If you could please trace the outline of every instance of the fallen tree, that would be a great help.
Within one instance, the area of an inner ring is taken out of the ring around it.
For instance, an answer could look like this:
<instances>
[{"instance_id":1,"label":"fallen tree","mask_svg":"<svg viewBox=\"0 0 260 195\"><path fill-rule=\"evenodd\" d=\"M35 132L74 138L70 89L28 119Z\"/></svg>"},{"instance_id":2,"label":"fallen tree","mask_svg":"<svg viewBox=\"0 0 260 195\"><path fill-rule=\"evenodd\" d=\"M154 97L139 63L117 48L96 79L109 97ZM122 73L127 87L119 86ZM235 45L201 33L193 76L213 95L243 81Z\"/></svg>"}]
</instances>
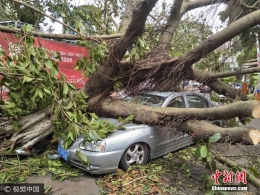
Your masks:
<instances>
[{"instance_id":1,"label":"fallen tree","mask_svg":"<svg viewBox=\"0 0 260 195\"><path fill-rule=\"evenodd\" d=\"M260 101L245 101L215 108L202 109L156 108L133 104L113 99L109 96L113 91L124 88L128 91L141 91L143 83L149 82L151 87L147 90L169 90L173 85L177 85L185 79L191 79L207 84L210 88L219 93L234 98L239 97L243 100L249 100L246 95L218 79L233 74L213 73L192 68L193 64L204 58L223 44L246 30L259 24L260 14L259 9L235 21L224 29L202 41L188 52L177 57L169 56L169 50L172 38L184 14L193 9L226 1L199 0L195 2L180 0L174 1L169 17L166 18L167 22L161 30L158 41L152 45L152 49L135 59L135 63L124 58L130 47L132 53L134 48L145 51L145 26L149 17L158 0L152 0L140 1L128 1L119 30L121 34L102 36L89 36L79 35L80 39L88 39L79 43L92 51L90 58L81 60L77 65L84 73L88 72L88 81L82 89L77 92L69 85L64 82L64 78L56 79L58 54L54 56L55 59L49 60L49 53L33 47L31 43L30 34L37 35L30 31L23 32L23 39L26 43L18 56L10 57L3 50L0 55L7 60L1 64L4 73L1 85L8 86L10 101L1 103L1 107L4 117L12 117L11 120L1 122L0 137L7 139L2 145L1 151L12 150L18 147L29 149L40 140L49 135L54 131L56 136L62 136L69 145L79 134L83 134L88 138L93 131L100 137L98 133L104 125L97 124L96 112L99 116L118 117L126 117L133 114L135 122L157 125L168 125L189 133L196 134L196 139L203 139L217 132L222 133L224 141L227 136L233 141L242 141L257 144L249 135L252 129L242 127L238 128L222 128L213 126L200 120L231 119L236 117L243 118L247 117L260 118ZM100 41L101 38L107 39L120 38L107 44ZM107 133L113 131L114 127L106 124ZM242 72L249 73L260 72L258 68ZM24 2L13 0L9 1L31 7ZM89 71L90 66L92 67L95 60L95 71ZM85 127L79 127L77 123L82 123ZM51 74L47 71L46 67L50 69ZM60 36L70 39L70 36ZM139 38L144 34L144 39ZM87 107L87 115L84 114ZM40 13L36 8L32 8ZM58 36L53 34L53 38Z\"/></svg>"}]
</instances>

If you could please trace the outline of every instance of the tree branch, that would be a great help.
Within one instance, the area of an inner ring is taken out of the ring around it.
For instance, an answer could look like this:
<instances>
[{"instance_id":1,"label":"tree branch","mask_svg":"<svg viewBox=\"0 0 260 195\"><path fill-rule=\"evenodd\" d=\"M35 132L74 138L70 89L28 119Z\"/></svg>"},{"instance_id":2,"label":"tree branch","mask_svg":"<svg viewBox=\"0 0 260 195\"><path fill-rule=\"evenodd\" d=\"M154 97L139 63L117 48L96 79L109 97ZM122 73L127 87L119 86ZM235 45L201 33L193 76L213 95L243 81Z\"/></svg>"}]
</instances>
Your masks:
<instances>
[{"instance_id":1,"label":"tree branch","mask_svg":"<svg viewBox=\"0 0 260 195\"><path fill-rule=\"evenodd\" d=\"M154 7L157 2L157 0L145 0L147 1L142 1L137 7L137 9L134 9L133 16L132 14L132 19L123 37L114 45L113 50L113 54L112 54L114 59L119 62L122 58L127 50L128 47L131 46L138 36L141 36L144 30L146 20L153 7Z\"/></svg>"},{"instance_id":2,"label":"tree branch","mask_svg":"<svg viewBox=\"0 0 260 195\"><path fill-rule=\"evenodd\" d=\"M114 45L111 49L111 51L106 61L100 67L97 71L89 76L89 80L82 89L90 98L100 93L100 90L104 92L104 90L109 91L114 83L112 77L117 76L120 63L119 63L129 47L131 46L138 36L141 36L144 30L146 20L153 7L156 5L157 0L145 0L140 3L134 11L133 14L132 19L125 33Z\"/></svg>"},{"instance_id":3,"label":"tree branch","mask_svg":"<svg viewBox=\"0 0 260 195\"><path fill-rule=\"evenodd\" d=\"M182 64L185 59L186 63L186 65L190 66L211 52L216 49L229 40L238 35L242 32L246 30L259 24L260 24L260 10L257 10L239 19L232 23L224 29L221 31L209 37L207 40L203 41L200 45L196 47L185 55L183 57Z\"/></svg>"},{"instance_id":4,"label":"tree branch","mask_svg":"<svg viewBox=\"0 0 260 195\"><path fill-rule=\"evenodd\" d=\"M212 90L220 94L222 94L233 99L237 98L237 95L241 97L239 98L242 100L248 100L247 95L242 93L240 90L238 90L231 86L221 81L216 77L214 75L204 71L192 69L189 74L188 79L195 80L199 82L207 84Z\"/></svg>"},{"instance_id":5,"label":"tree branch","mask_svg":"<svg viewBox=\"0 0 260 195\"><path fill-rule=\"evenodd\" d=\"M121 34L104 35L100 35L84 36L85 37L67 34L53 34L41 32L33 31L32 31L28 34L30 34L37 37L52 39L61 40L59 39L74 40L91 40L96 39L101 40L114 39L119 38L123 35ZM20 30L22 29L12 28L5 26L0 25L0 32L15 33L19 33L23 32Z\"/></svg>"},{"instance_id":6,"label":"tree branch","mask_svg":"<svg viewBox=\"0 0 260 195\"><path fill-rule=\"evenodd\" d=\"M251 131L256 131L256 130L245 126L228 128L224 128L216 126L204 121L192 120L182 122L179 127L181 131L194 135L194 142L204 140L206 140L211 136L217 133L221 133L221 140L219 141L228 142L233 142L231 143L237 142L241 142L245 144L252 144L252 141L249 135ZM260 135L260 131L258 131L259 133Z\"/></svg>"},{"instance_id":7,"label":"tree branch","mask_svg":"<svg viewBox=\"0 0 260 195\"><path fill-rule=\"evenodd\" d=\"M182 6L183 2L183 0L175 0L172 8L171 13L169 17L166 25L164 30L161 35L158 43L158 47L160 44L160 46L165 45L166 49L168 48L172 39L174 33L179 24L180 18L181 20L180 10Z\"/></svg>"},{"instance_id":8,"label":"tree branch","mask_svg":"<svg viewBox=\"0 0 260 195\"><path fill-rule=\"evenodd\" d=\"M254 67L256 68L251 68L243 69L235 71L227 72L221 72L213 74L213 77L218 78L223 78L233 76L247 74L255 73L260 72L260 67Z\"/></svg>"},{"instance_id":9,"label":"tree branch","mask_svg":"<svg viewBox=\"0 0 260 195\"><path fill-rule=\"evenodd\" d=\"M177 119L182 118L181 122L184 120L194 119L201 120L210 120L231 119L237 117L237 116L246 117L252 116L254 118L260 118L260 102L251 100L247 101L242 101L230 104L225 106L208 108L184 108L156 107L152 107L143 105L139 105L115 99L110 98L106 98L100 102L98 111L101 116L109 116L115 118L120 117L126 117L130 115L134 115L135 122L149 124L165 124L174 122ZM89 106L90 110L95 107L96 99L89 100Z\"/></svg>"},{"instance_id":10,"label":"tree branch","mask_svg":"<svg viewBox=\"0 0 260 195\"><path fill-rule=\"evenodd\" d=\"M260 9L257 7L257 4L259 4L259 1L257 1L251 6L248 5L241 0L239 0L239 2L240 6L248 9L256 10Z\"/></svg>"},{"instance_id":11,"label":"tree branch","mask_svg":"<svg viewBox=\"0 0 260 195\"><path fill-rule=\"evenodd\" d=\"M180 11L180 15L182 16L187 12L192 10L198 8L205 6L214 4L219 3L228 2L228 0L197 0L193 1L184 1L183 5Z\"/></svg>"},{"instance_id":12,"label":"tree branch","mask_svg":"<svg viewBox=\"0 0 260 195\"><path fill-rule=\"evenodd\" d=\"M119 27L119 32L125 32L128 26L131 21L133 12L133 11L137 6L139 2L140 4L140 0L133 0L129 1L129 0L127 1L126 10L124 13L122 17L122 20Z\"/></svg>"}]
</instances>

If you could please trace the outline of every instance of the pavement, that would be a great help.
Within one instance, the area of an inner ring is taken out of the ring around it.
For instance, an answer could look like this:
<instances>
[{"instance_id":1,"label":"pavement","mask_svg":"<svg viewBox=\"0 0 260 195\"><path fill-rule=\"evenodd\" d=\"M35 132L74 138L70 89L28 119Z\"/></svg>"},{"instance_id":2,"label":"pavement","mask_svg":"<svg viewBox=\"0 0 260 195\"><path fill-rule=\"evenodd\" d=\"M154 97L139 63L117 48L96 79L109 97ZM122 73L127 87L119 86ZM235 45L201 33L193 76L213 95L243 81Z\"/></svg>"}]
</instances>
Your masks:
<instances>
[{"instance_id":1,"label":"pavement","mask_svg":"<svg viewBox=\"0 0 260 195\"><path fill-rule=\"evenodd\" d=\"M251 127L257 129L259 129L260 131L260 119L251 119L251 122L245 125L248 127Z\"/></svg>"},{"instance_id":2,"label":"pavement","mask_svg":"<svg viewBox=\"0 0 260 195\"><path fill-rule=\"evenodd\" d=\"M51 187L51 190L45 195L101 195L99 187L96 183L97 176L92 176L94 175L87 174L86 176L82 176L70 179L71 180L65 180L61 182L57 180L52 180L51 175L47 175L43 177L42 176L38 177L32 177L28 178L27 183L32 183L30 184L37 183L44 183L44 187L46 190L46 187Z\"/></svg>"}]
</instances>

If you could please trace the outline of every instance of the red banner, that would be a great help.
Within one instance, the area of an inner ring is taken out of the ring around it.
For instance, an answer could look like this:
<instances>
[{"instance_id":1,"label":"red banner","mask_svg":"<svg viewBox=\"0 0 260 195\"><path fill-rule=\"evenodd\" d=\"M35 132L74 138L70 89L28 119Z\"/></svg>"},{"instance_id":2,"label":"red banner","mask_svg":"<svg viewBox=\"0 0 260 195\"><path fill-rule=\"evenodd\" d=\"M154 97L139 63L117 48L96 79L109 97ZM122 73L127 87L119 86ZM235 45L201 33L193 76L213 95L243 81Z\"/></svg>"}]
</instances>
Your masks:
<instances>
[{"instance_id":1,"label":"red banner","mask_svg":"<svg viewBox=\"0 0 260 195\"><path fill-rule=\"evenodd\" d=\"M58 78L63 73L66 77L66 81L69 83L74 84L75 88L80 88L84 86L84 85L87 81L87 78L83 78L83 77L80 71L76 70L74 70L74 66L77 60L81 57L85 57L89 56L89 51L84 48L79 46L66 43L49 40L35 37L34 42L35 46L39 46L43 47L47 49L51 52L56 51L54 52L59 52L61 57L61 62L59 62L59 73ZM0 32L0 47L7 51L7 53L14 53L19 52L17 48L15 48L15 44L20 44L21 40L20 39L15 37L13 34ZM1 95L1 91L4 91L3 89L0 89L0 98L1 100L1 96L5 96L6 94L2 93ZM2 97L2 99L6 99L6 97Z\"/></svg>"}]
</instances>

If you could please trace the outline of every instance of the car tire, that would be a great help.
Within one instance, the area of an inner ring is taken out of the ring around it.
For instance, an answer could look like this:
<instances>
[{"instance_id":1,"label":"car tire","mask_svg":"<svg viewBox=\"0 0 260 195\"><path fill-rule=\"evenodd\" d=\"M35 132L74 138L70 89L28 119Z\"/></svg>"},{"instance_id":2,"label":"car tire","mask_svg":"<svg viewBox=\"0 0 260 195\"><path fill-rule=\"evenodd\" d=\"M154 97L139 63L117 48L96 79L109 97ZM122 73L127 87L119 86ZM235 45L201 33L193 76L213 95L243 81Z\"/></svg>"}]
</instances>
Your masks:
<instances>
[{"instance_id":1,"label":"car tire","mask_svg":"<svg viewBox=\"0 0 260 195\"><path fill-rule=\"evenodd\" d=\"M122 156L119 164L119 168L123 169L125 172L131 165L135 164L139 164L143 165L147 163L149 158L149 149L147 145L143 143L137 143L133 144L125 150L124 154Z\"/></svg>"}]
</instances>

